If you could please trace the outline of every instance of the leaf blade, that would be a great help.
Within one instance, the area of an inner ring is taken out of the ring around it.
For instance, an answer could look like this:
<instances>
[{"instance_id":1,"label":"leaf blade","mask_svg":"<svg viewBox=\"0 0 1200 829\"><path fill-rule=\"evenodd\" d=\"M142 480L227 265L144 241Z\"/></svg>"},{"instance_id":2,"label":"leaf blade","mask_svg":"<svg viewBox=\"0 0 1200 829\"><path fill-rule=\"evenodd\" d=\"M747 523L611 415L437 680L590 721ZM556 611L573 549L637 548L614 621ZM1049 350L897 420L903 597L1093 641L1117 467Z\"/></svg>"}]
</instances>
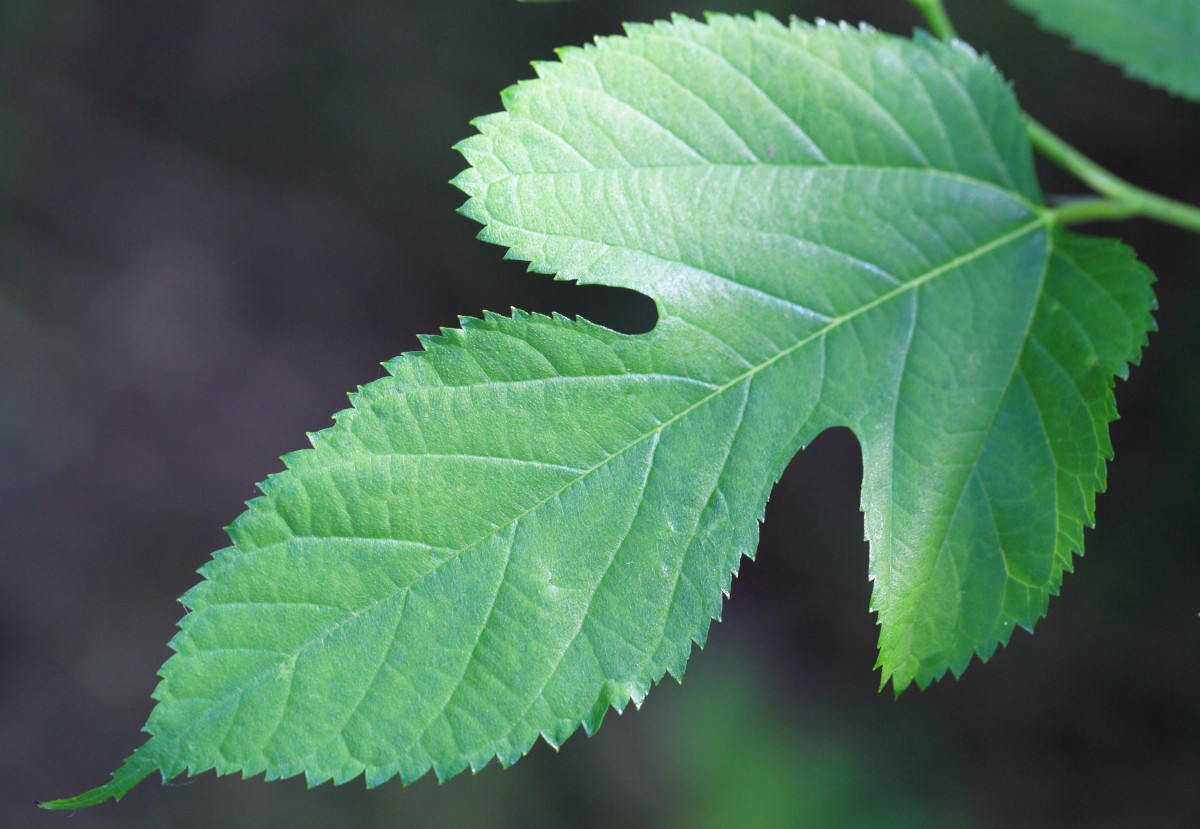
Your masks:
<instances>
[{"instance_id":1,"label":"leaf blade","mask_svg":"<svg viewBox=\"0 0 1200 829\"><path fill-rule=\"evenodd\" d=\"M1045 29L1070 39L1075 48L1098 55L1105 61L1122 67L1129 76L1192 100L1200 100L1200 8L1189 0L1043 0L1010 0L1014 5L1035 17Z\"/></svg>"},{"instance_id":2,"label":"leaf blade","mask_svg":"<svg viewBox=\"0 0 1200 829\"><path fill-rule=\"evenodd\" d=\"M147 729L154 735L137 756L172 776L209 770L342 782L363 773L369 785L516 761L540 737L555 745L643 695L668 672L680 677L693 643L702 644L744 555L753 555L768 493L793 455L829 425L850 425L864 446L864 496L885 682L923 685L1006 642L1014 624L1031 625L1069 564L1103 475L1112 376L1137 354L1149 319L1148 275L1119 247L1071 247L1042 211L1020 113L995 69L965 48L847 29L716 16L637 27L537 67L540 78L505 92L505 112L477 120L478 134L459 145L472 167L455 181L470 197L462 212L486 225L479 235L559 277L631 287L654 298L661 316L653 332L627 337L580 320L522 314L468 320L386 365L390 375L358 391L349 409L265 483L191 592ZM1062 373L1085 389L1083 405L1055 417L1086 424L1093 440L1061 462L1052 447L1017 464L1049 366L1021 375L1030 334L1066 307L1082 333L1072 339L1050 324L1046 338L1089 347L1085 363ZM1058 258L1059 242L1085 262L1078 273L1109 275L1116 309L1047 300L1046 286L1077 278ZM1117 327L1120 345L1104 353L1097 332ZM980 548L989 520L1011 513Z\"/></svg>"}]
</instances>

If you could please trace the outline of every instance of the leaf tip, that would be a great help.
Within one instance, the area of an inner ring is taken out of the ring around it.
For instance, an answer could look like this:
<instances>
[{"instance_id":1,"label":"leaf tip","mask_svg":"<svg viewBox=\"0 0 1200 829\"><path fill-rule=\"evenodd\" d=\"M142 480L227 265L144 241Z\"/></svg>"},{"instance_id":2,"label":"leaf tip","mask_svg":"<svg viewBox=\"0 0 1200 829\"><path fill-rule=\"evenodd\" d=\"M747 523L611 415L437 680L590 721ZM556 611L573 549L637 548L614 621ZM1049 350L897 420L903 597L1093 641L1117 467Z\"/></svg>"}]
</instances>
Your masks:
<instances>
[{"instance_id":1,"label":"leaf tip","mask_svg":"<svg viewBox=\"0 0 1200 829\"><path fill-rule=\"evenodd\" d=\"M38 808L54 811L71 811L101 804L109 800L119 801L135 786L147 777L158 767L157 763L143 755L144 744L116 770L112 773L111 778L107 783L72 797L45 801L34 801Z\"/></svg>"}]
</instances>

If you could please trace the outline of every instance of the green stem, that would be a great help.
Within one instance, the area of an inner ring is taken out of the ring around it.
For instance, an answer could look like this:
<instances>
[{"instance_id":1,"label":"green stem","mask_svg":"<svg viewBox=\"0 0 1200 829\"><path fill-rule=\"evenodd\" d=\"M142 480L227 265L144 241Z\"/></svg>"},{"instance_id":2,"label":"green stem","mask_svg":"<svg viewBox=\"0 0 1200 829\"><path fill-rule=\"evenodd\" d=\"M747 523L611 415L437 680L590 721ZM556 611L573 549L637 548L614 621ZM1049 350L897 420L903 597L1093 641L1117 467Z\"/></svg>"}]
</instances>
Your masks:
<instances>
[{"instance_id":1,"label":"green stem","mask_svg":"<svg viewBox=\"0 0 1200 829\"><path fill-rule=\"evenodd\" d=\"M931 32L941 39L950 40L959 37L950 19L945 10L942 0L909 0L924 17Z\"/></svg>"},{"instance_id":2,"label":"green stem","mask_svg":"<svg viewBox=\"0 0 1200 829\"><path fill-rule=\"evenodd\" d=\"M1155 219L1200 234L1200 208L1159 195L1135 186L1098 165L1032 118L1027 116L1028 133L1032 143L1045 157L1082 181L1107 198L1080 202L1052 211L1062 222L1073 222L1141 216Z\"/></svg>"},{"instance_id":3,"label":"green stem","mask_svg":"<svg viewBox=\"0 0 1200 829\"><path fill-rule=\"evenodd\" d=\"M1057 224L1067 225L1094 221L1126 219L1137 214L1135 210L1124 202L1102 198L1085 198L1072 201L1057 208L1047 210L1046 215L1051 221Z\"/></svg>"}]
</instances>

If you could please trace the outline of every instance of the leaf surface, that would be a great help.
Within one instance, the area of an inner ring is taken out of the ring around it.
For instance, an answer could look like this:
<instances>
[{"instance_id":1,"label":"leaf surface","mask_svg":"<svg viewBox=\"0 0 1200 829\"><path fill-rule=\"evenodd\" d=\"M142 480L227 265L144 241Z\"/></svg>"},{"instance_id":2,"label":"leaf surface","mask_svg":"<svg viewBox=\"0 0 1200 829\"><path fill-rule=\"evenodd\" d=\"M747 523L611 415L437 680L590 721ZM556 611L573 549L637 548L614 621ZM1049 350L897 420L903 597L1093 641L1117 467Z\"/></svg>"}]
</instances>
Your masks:
<instances>
[{"instance_id":1,"label":"leaf surface","mask_svg":"<svg viewBox=\"0 0 1200 829\"><path fill-rule=\"evenodd\" d=\"M1014 5L1034 16L1047 29L1070 39L1078 49L1099 55L1106 61L1122 66L1130 76L1193 100L1200 100L1200 4L1194 0L1010 0Z\"/></svg>"},{"instance_id":2,"label":"leaf surface","mask_svg":"<svg viewBox=\"0 0 1200 829\"><path fill-rule=\"evenodd\" d=\"M583 321L521 313L468 320L386 365L391 374L352 395L353 406L265 482L191 592L148 726L150 738L106 786L55 807L79 806L121 794L156 767L167 777L207 770L341 782L363 773L368 785L515 761L541 736L553 746L643 696L667 672L680 677L694 642L702 644L743 555L753 555L768 492L794 454L828 426L849 425L864 446L864 500L884 682L924 685L1035 623L1070 564L1103 482L1114 379L1137 354L1150 322L1149 275L1119 243L1081 238L1055 228L1041 206L1021 117L1009 90L990 64L965 48L844 28L716 16L639 26L536 66L539 78L504 92L505 111L476 121L479 133L460 146L472 167L455 181L471 196L463 211L486 225L480 236L560 277L632 288L653 297L661 316L651 333L629 337Z\"/></svg>"}]
</instances>

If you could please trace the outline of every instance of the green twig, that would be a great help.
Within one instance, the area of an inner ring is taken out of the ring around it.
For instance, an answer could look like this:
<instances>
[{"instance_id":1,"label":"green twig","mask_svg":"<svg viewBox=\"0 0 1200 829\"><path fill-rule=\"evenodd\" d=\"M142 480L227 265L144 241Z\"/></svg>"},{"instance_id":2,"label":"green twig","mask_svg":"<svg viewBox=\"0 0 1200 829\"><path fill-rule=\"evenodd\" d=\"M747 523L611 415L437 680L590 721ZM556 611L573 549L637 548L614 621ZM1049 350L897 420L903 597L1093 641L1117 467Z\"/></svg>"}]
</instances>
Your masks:
<instances>
[{"instance_id":1,"label":"green twig","mask_svg":"<svg viewBox=\"0 0 1200 829\"><path fill-rule=\"evenodd\" d=\"M1032 118L1027 116L1027 126L1030 139L1035 148L1051 161L1078 178L1106 198L1082 201L1051 211L1059 220L1065 223L1142 216L1155 219L1200 234L1200 208L1156 194L1138 187L1115 175L1091 160Z\"/></svg>"},{"instance_id":2,"label":"green twig","mask_svg":"<svg viewBox=\"0 0 1200 829\"><path fill-rule=\"evenodd\" d=\"M932 33L941 39L946 40L954 39L958 37L957 33L945 10L942 0L910 0L925 19Z\"/></svg>"}]
</instances>

